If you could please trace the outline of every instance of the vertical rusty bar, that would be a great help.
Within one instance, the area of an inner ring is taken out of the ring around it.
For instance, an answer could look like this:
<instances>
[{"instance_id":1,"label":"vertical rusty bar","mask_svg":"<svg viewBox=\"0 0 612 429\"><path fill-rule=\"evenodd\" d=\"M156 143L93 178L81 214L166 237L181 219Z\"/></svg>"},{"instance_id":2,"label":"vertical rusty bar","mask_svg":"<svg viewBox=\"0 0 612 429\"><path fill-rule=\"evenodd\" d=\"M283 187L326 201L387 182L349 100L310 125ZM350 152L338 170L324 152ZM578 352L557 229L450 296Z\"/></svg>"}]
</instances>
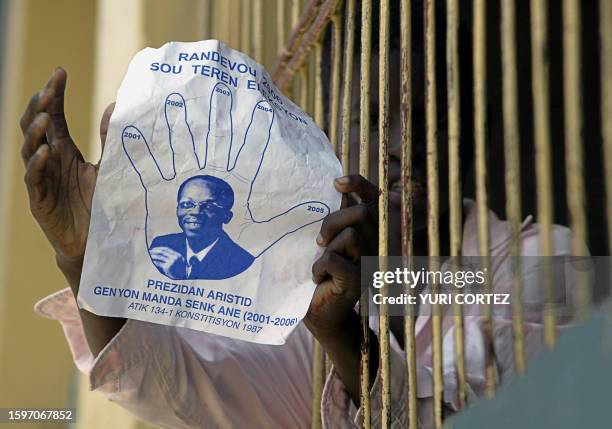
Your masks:
<instances>
[{"instance_id":1,"label":"vertical rusty bar","mask_svg":"<svg viewBox=\"0 0 612 429\"><path fill-rule=\"evenodd\" d=\"M290 21L291 28L294 29L297 27L299 21L300 15L300 0L291 0ZM294 95L294 97L297 101L297 96L295 95L300 89L302 79L298 75L298 80L293 79L293 84L289 87L288 92ZM300 103L301 107L305 110L305 106Z\"/></svg>"},{"instance_id":2,"label":"vertical rusty bar","mask_svg":"<svg viewBox=\"0 0 612 429\"><path fill-rule=\"evenodd\" d=\"M521 215L519 151L517 83L517 76L515 18L514 0L502 0L501 22L502 60L504 147L505 161L506 203L506 211L511 233L511 240L512 284L512 306L513 314L512 323L514 339L514 356L516 373L523 373L525 369L525 357L523 323L522 286L520 279L520 265L519 261L520 249L520 231Z\"/></svg>"},{"instance_id":3,"label":"vertical rusty bar","mask_svg":"<svg viewBox=\"0 0 612 429\"><path fill-rule=\"evenodd\" d=\"M485 272L489 272L488 266L490 242L489 233L489 218L487 180L486 122L487 95L486 88L487 75L486 60L486 14L487 0L474 0L473 9L474 30L473 34L474 112L475 150L476 191L479 254L483 261L482 267ZM493 327L492 306L488 305L483 307L484 329L484 338L486 355L485 368L486 384L485 393L488 398L493 396L495 389L495 366L493 352ZM487 277L485 283L485 293L492 293L491 280Z\"/></svg>"},{"instance_id":4,"label":"vertical rusty bar","mask_svg":"<svg viewBox=\"0 0 612 429\"><path fill-rule=\"evenodd\" d=\"M335 14L332 19L332 37L331 62L332 64L331 77L329 121L329 137L335 153L338 153L338 129L339 115L340 93L340 74L342 63L342 35L341 18L339 14ZM346 91L347 79L352 86L353 46L353 40L351 40L349 46L348 41L344 48L345 54L345 60L344 89L349 97L349 110L343 110L344 114L343 117L347 115L350 122L350 99L351 93L350 88ZM346 16L347 36L349 31L354 32L354 4L351 16L349 16L349 5L347 2L347 14ZM347 72L346 64L348 60L349 67ZM342 131L344 134L344 118ZM345 174L348 174L348 169L345 169ZM352 33L350 37L354 39ZM349 77L347 73L351 73Z\"/></svg>"},{"instance_id":5,"label":"vertical rusty bar","mask_svg":"<svg viewBox=\"0 0 612 429\"><path fill-rule=\"evenodd\" d=\"M360 142L359 171L364 178L369 179L370 117L370 74L371 52L372 0L362 0L361 31L360 76ZM360 406L362 410L363 420L362 425L365 429L369 429L371 425L371 416L369 362L370 347L369 342L370 331L369 326L369 319L366 314L361 320L362 334L360 388ZM364 298L360 302L361 307L366 306L368 302L363 302Z\"/></svg>"},{"instance_id":6,"label":"vertical rusty bar","mask_svg":"<svg viewBox=\"0 0 612 429\"><path fill-rule=\"evenodd\" d=\"M346 0L345 38L344 53L345 51L344 64L342 99L342 116L341 139L341 160L344 174L349 174L349 153L351 134L350 130L352 111L351 105L352 99L354 51L355 10L355 0ZM334 116L332 110L332 119L330 122L334 129L334 123L337 122L337 94L339 83L332 79L332 109L336 105L336 121L333 120ZM340 25L338 21L334 25L334 39L338 42L334 45L338 48L334 55L340 56L340 45L339 41L340 35L335 33L340 31ZM338 64L336 69L339 73L340 66L338 57ZM335 142L335 137L333 137L331 142ZM336 64L336 57L334 57L334 64ZM333 78L337 77L335 72Z\"/></svg>"},{"instance_id":7,"label":"vertical rusty bar","mask_svg":"<svg viewBox=\"0 0 612 429\"><path fill-rule=\"evenodd\" d=\"M286 40L285 10L285 0L277 0L277 11L276 9L277 17L277 51L279 56L282 54Z\"/></svg>"},{"instance_id":8,"label":"vertical rusty bar","mask_svg":"<svg viewBox=\"0 0 612 429\"><path fill-rule=\"evenodd\" d=\"M263 31L263 5L262 0L253 0L253 25L252 29L253 51L253 55L256 61L264 64L264 59L263 52L264 54L263 39L264 34Z\"/></svg>"},{"instance_id":9,"label":"vertical rusty bar","mask_svg":"<svg viewBox=\"0 0 612 429\"><path fill-rule=\"evenodd\" d=\"M552 182L549 113L549 77L547 23L546 9L547 5L547 0L531 0L531 32L532 54L532 88L534 107L534 138L535 144L538 223L540 227L541 247L541 255L547 257L553 255L553 240L552 231L553 215ZM544 267L542 282L543 297L544 344L551 349L555 342L556 332L555 312L553 305L552 277L551 264L547 262Z\"/></svg>"},{"instance_id":10,"label":"vertical rusty bar","mask_svg":"<svg viewBox=\"0 0 612 429\"><path fill-rule=\"evenodd\" d=\"M320 344L315 338L313 348L312 376L313 394L311 408L311 429L319 429L322 427L321 416L321 401L326 372L325 367L325 354ZM315 65L314 80L314 119L318 126L322 128L324 120L323 107L323 98L321 72L322 46L319 41L314 46L314 61Z\"/></svg>"},{"instance_id":11,"label":"vertical rusty bar","mask_svg":"<svg viewBox=\"0 0 612 429\"><path fill-rule=\"evenodd\" d=\"M586 255L587 232L584 195L585 189L584 180L581 127L582 128L580 59L581 55L580 24L580 2L576 0L563 0L563 7L564 87L565 103L565 151L567 178L567 191L570 225L572 236L571 250L573 256L582 256ZM575 271L574 298L577 320L583 320L587 317L590 298L590 290L582 275Z\"/></svg>"},{"instance_id":12,"label":"vertical rusty bar","mask_svg":"<svg viewBox=\"0 0 612 429\"><path fill-rule=\"evenodd\" d=\"M339 152L338 145L338 128L339 116L340 94L340 70L342 63L342 43L340 7L338 4L338 9L331 19L331 76L328 121L328 136L334 152L337 156ZM347 160L345 169L344 152L341 157L343 167L343 175L349 174L348 163ZM332 363L328 356L326 358L326 375L330 372ZM352 47L349 62L352 65L353 60ZM348 60L349 55L347 49L346 54ZM351 94L349 90L349 100ZM348 149L346 156L348 159ZM351 74L351 82L352 80L352 72ZM349 122L350 120L350 112L349 114Z\"/></svg>"},{"instance_id":13,"label":"vertical rusty bar","mask_svg":"<svg viewBox=\"0 0 612 429\"><path fill-rule=\"evenodd\" d=\"M458 264L461 253L462 237L462 204L460 158L460 98L459 75L459 8L458 0L447 0L447 16L446 20L447 28L446 58L448 111L449 189L450 241L450 250L451 262L453 269L460 269ZM454 316L455 350L459 406L463 408L467 401L467 377L466 372L463 310L460 304L454 303Z\"/></svg>"},{"instance_id":14,"label":"vertical rusty bar","mask_svg":"<svg viewBox=\"0 0 612 429\"><path fill-rule=\"evenodd\" d=\"M401 157L402 204L401 212L402 234L402 253L405 268L412 270L413 245L412 202L412 89L411 62L411 0L402 0L400 4L400 55L401 99L401 140L402 144ZM407 404L409 429L417 429L418 425L416 359L415 322L416 313L413 305L407 303L404 321L404 338L408 383L408 393ZM405 293L412 293L412 289L407 285Z\"/></svg>"},{"instance_id":15,"label":"vertical rusty bar","mask_svg":"<svg viewBox=\"0 0 612 429\"><path fill-rule=\"evenodd\" d=\"M242 0L241 15L241 50L248 55L252 55L252 33L251 29L252 17L252 0Z\"/></svg>"},{"instance_id":16,"label":"vertical rusty bar","mask_svg":"<svg viewBox=\"0 0 612 429\"><path fill-rule=\"evenodd\" d=\"M378 213L379 219L379 256L384 258L388 256L388 194L389 178L388 174L389 162L389 57L389 0L380 0L379 66L379 123L379 188L380 188ZM381 428L391 428L390 359L390 343L389 320L387 305L381 304L379 341L380 347L380 366L382 381L382 390L381 395L382 403ZM386 271L388 268L386 263L381 263L380 271ZM383 296L387 290L386 285L383 289Z\"/></svg>"},{"instance_id":17,"label":"vertical rusty bar","mask_svg":"<svg viewBox=\"0 0 612 429\"><path fill-rule=\"evenodd\" d=\"M600 26L601 48L602 55L601 62L602 96L602 110L601 114L602 122L602 131L604 154L607 199L608 239L609 253L612 254L612 119L612 78L612 34L612 3L608 0L600 0Z\"/></svg>"},{"instance_id":18,"label":"vertical rusty bar","mask_svg":"<svg viewBox=\"0 0 612 429\"><path fill-rule=\"evenodd\" d=\"M372 18L372 0L362 0L361 33L360 77L360 174L367 179L369 176L369 157L370 135L370 112L371 76L370 72L371 56L371 40Z\"/></svg>"},{"instance_id":19,"label":"vertical rusty bar","mask_svg":"<svg viewBox=\"0 0 612 429\"><path fill-rule=\"evenodd\" d=\"M322 346L320 344L317 340L313 338L312 365L312 376L313 390L311 408L311 429L319 429L322 427L321 416L321 401L324 381L325 379L325 357Z\"/></svg>"},{"instance_id":20,"label":"vertical rusty bar","mask_svg":"<svg viewBox=\"0 0 612 429\"><path fill-rule=\"evenodd\" d=\"M314 117L315 121L320 128L324 128L323 92L321 72L322 52L322 46L320 41L314 44L315 67L315 71L314 106Z\"/></svg>"},{"instance_id":21,"label":"vertical rusty bar","mask_svg":"<svg viewBox=\"0 0 612 429\"><path fill-rule=\"evenodd\" d=\"M299 21L300 15L300 0L292 0L291 15L291 25L294 30Z\"/></svg>"},{"instance_id":22,"label":"vertical rusty bar","mask_svg":"<svg viewBox=\"0 0 612 429\"><path fill-rule=\"evenodd\" d=\"M426 113L427 178L428 216L428 241L430 261L430 270L435 271L439 269L440 244L439 239L439 192L437 130L437 89L435 71L436 73L436 47L435 34L436 30L435 13L435 0L425 0L424 23L425 29L426 91L425 95ZM432 336L433 372L434 427L438 429L442 427L443 376L442 371L442 318L439 303L432 307ZM439 290L439 285L432 285L432 293L437 294Z\"/></svg>"}]
</instances>

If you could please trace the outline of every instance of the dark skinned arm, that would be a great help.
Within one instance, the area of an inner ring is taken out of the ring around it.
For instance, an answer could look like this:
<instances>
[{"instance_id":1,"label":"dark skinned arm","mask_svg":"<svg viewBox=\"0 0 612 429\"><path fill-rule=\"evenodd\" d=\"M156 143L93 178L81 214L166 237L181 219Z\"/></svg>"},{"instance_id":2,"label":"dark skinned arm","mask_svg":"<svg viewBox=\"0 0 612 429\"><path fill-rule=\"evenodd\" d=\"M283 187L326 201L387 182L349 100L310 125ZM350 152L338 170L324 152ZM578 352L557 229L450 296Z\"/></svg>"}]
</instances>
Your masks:
<instances>
[{"instance_id":1,"label":"dark skinned arm","mask_svg":"<svg viewBox=\"0 0 612 429\"><path fill-rule=\"evenodd\" d=\"M59 67L53 72L47 85L32 97L20 121L20 126L24 136L21 153L26 169L24 180L27 188L31 212L55 251L57 264L67 280L76 299L78 293L91 213L91 204L99 165L86 162L70 135L64 112L64 96L68 74ZM79 309L85 335L92 353L96 356L125 323L125 319L104 317ZM114 104L107 108L103 116L100 131L103 146Z\"/></svg>"},{"instance_id":2,"label":"dark skinned arm","mask_svg":"<svg viewBox=\"0 0 612 429\"><path fill-rule=\"evenodd\" d=\"M378 198L378 188L362 177L354 175L336 179L335 184L338 191L344 193L345 207L329 215L324 221L317 241L320 246L325 247L325 253L313 264L313 280L317 285L305 322L307 327L326 351L354 403L359 405L360 380L361 316L354 311L361 293L360 264L361 257L372 253L371 243L377 242L375 236L377 221L376 204L368 204ZM373 381L378 368L378 344L376 335L370 331L370 385Z\"/></svg>"}]
</instances>

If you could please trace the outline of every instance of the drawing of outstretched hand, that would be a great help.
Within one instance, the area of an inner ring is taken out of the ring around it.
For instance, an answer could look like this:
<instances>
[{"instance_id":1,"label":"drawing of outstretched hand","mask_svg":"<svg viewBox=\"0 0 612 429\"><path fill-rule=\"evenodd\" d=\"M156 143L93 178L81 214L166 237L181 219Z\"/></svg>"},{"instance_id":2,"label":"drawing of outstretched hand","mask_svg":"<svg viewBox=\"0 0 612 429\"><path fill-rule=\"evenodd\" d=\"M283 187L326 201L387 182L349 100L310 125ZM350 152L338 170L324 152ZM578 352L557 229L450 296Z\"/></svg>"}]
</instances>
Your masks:
<instances>
[{"instance_id":1,"label":"drawing of outstretched hand","mask_svg":"<svg viewBox=\"0 0 612 429\"><path fill-rule=\"evenodd\" d=\"M261 201L266 192L257 192L256 181L270 142L270 134L276 113L266 100L255 103L242 140L236 142L232 119L233 95L229 87L218 82L211 91L208 115L208 131L202 138L194 137L188 118L187 105L183 96L176 91L165 98L164 110L168 141L148 142L137 125L127 125L122 132L122 145L143 186L146 212L144 222L147 248L152 262L162 274L172 279L226 279L237 275L248 269L255 260L280 240L304 227L322 220L330 211L329 206L320 201L306 201L290 207L281 207L273 216L257 214L263 204L279 205L278 201ZM171 168L160 162L162 158L152 146L169 145Z\"/></svg>"}]
</instances>

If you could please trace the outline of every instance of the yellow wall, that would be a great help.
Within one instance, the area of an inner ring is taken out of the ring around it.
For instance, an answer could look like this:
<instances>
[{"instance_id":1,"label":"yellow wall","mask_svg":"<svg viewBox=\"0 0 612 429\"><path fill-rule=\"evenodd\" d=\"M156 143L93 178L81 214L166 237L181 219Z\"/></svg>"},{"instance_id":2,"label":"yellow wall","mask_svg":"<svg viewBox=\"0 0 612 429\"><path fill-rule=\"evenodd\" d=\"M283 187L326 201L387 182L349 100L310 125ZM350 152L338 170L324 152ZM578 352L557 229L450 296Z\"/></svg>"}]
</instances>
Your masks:
<instances>
[{"instance_id":1,"label":"yellow wall","mask_svg":"<svg viewBox=\"0 0 612 429\"><path fill-rule=\"evenodd\" d=\"M157 47L170 40L187 41L215 37L239 49L244 38L241 13L246 2L262 6L265 30L263 56L257 59L271 69L277 54L275 0L7 0L9 14L5 31L7 48L0 60L3 70L0 131L0 407L77 407L78 428L127 428L142 429L150 426L138 422L117 406L108 402L100 395L89 392L85 378L77 374L59 325L35 315L31 308L39 298L66 286L55 265L52 250L30 214L23 179L24 169L19 153L21 138L18 120L31 95L44 85L55 66L62 65L69 74L66 110L71 134L88 159L96 159L99 155L98 128L101 112L112 101L131 57L145 46ZM24 428L63 428L65 425L20 425Z\"/></svg>"},{"instance_id":2,"label":"yellow wall","mask_svg":"<svg viewBox=\"0 0 612 429\"><path fill-rule=\"evenodd\" d=\"M44 85L55 66L61 64L68 70L70 95L66 112L71 124L71 133L87 153L91 125L89 112L91 103L95 14L95 2L62 0L50 2L46 1L15 0L10 2L5 57L1 61L3 68L3 90L0 146L2 193L0 256L0 402L2 407L16 406L59 407L68 405L72 366L69 352L58 324L46 320L33 313L32 306L39 298L65 286L62 278L55 265L51 250L30 214L23 179L24 169L19 153L21 138L18 120L31 95ZM57 425L32 425L28 427L64 427Z\"/></svg>"}]
</instances>

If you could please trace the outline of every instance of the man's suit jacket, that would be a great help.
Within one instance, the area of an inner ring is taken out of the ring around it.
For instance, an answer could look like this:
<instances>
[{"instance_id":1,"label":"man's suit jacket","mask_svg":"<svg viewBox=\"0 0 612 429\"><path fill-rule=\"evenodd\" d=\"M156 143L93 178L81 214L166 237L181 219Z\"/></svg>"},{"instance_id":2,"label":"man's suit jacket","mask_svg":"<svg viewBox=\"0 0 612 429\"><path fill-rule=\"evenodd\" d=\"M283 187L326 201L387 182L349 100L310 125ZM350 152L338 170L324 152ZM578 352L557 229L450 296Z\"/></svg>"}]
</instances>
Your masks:
<instances>
[{"instance_id":1,"label":"man's suit jacket","mask_svg":"<svg viewBox=\"0 0 612 429\"><path fill-rule=\"evenodd\" d=\"M239 274L246 270L253 262L255 258L249 253L234 242L231 239L226 233L222 231L217 242L213 246L201 262L197 261L192 265L190 275L187 277L187 268L185 264L184 275L176 280L195 279L206 279L217 280L230 278ZM184 233L177 233L156 237L151 244L150 249L157 247L167 247L181 254L186 262L187 252L186 237Z\"/></svg>"}]
</instances>

